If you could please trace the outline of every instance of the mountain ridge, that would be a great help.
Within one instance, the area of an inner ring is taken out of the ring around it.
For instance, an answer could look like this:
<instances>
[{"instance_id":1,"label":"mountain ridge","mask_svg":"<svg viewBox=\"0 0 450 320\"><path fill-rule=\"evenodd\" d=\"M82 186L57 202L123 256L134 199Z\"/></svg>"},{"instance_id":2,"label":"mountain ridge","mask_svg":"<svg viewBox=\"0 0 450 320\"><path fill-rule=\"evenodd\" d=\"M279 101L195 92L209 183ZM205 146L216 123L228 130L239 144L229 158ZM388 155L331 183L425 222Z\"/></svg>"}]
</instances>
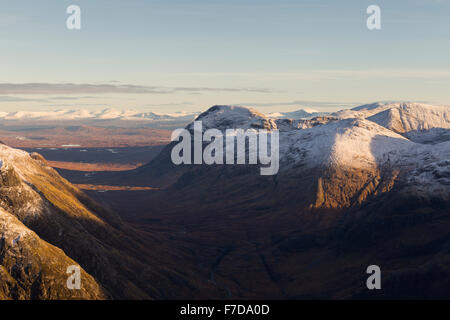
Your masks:
<instances>
[{"instance_id":1,"label":"mountain ridge","mask_svg":"<svg viewBox=\"0 0 450 320\"><path fill-rule=\"evenodd\" d=\"M353 168L357 170L364 168L371 171L373 175L387 166L395 171L401 168L403 163L408 163L411 170L420 167L422 163L418 151L426 155L432 154L432 148L444 152L440 157L445 157L446 144L424 145L410 140L405 136L371 120L370 116L366 119L359 117L345 117L340 119L332 117L317 117L309 120L287 121L283 119L272 119L254 110L243 107L229 106L214 106L204 113L198 116L197 120L202 120L205 128L218 128L223 131L228 128L262 128L270 130L280 129L280 177L291 170L298 170L303 171L316 168L345 170ZM173 144L169 144L154 161L136 170L125 173L122 177L127 180L143 185L153 184L152 187L167 187L189 172L199 171L196 166L174 166L170 160L170 149ZM382 112L386 110L386 105L377 104L370 106L369 110ZM418 158L417 163L407 160ZM186 127L192 130L192 123ZM383 110L375 110L381 106ZM356 190L352 192L362 192Z\"/></svg>"}]
</instances>

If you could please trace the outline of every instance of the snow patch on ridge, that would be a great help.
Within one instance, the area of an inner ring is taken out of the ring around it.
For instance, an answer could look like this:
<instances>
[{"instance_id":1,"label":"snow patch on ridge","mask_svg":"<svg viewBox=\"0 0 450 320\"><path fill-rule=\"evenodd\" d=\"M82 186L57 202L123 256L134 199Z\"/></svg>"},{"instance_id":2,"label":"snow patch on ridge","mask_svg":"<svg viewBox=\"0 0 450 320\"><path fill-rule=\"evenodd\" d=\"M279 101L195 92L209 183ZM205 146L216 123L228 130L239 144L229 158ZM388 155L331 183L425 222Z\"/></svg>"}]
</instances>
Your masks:
<instances>
[{"instance_id":1,"label":"snow patch on ridge","mask_svg":"<svg viewBox=\"0 0 450 320\"><path fill-rule=\"evenodd\" d=\"M367 120L349 119L333 122L311 128L300 130L294 130L285 134L280 135L280 155L281 159L294 164L301 161L311 167L320 165L331 166L373 167L382 162L387 158L387 154L412 147L413 143L404 137Z\"/></svg>"},{"instance_id":2,"label":"snow patch on ridge","mask_svg":"<svg viewBox=\"0 0 450 320\"><path fill-rule=\"evenodd\" d=\"M368 119L396 132L403 133L414 131L419 131L428 130L434 128L441 128L450 129L450 107L419 104L405 103L403 104L397 104L393 105L388 109L378 113L368 118Z\"/></svg>"},{"instance_id":3,"label":"snow patch on ridge","mask_svg":"<svg viewBox=\"0 0 450 320\"><path fill-rule=\"evenodd\" d=\"M293 168L307 168L324 167L366 169L379 169L386 166L393 169L403 170L403 175L406 176L412 187L416 186L415 192L423 192L423 196L438 193L442 195L450 192L448 175L450 171L449 165L450 153L450 144L442 143L428 145L417 143L398 133L392 119L399 119L404 130L419 129L429 129L433 131L434 126L441 127L436 134L443 135L448 134L448 107L408 103L402 104L378 103L359 107L339 113L340 118L320 117L312 120L272 119L252 109L236 106L214 106L196 119L203 122L203 129L216 128L223 131L227 129L238 128L246 129L257 128L279 129L280 173L288 173ZM414 131L419 137L421 131ZM193 129L192 123L187 129ZM392 117L398 113L400 117Z\"/></svg>"},{"instance_id":4,"label":"snow patch on ridge","mask_svg":"<svg viewBox=\"0 0 450 320\"><path fill-rule=\"evenodd\" d=\"M269 113L266 117L277 119L310 119L319 116L325 116L330 114L327 112L320 112L316 110L312 109L301 109L296 111L288 112L277 112Z\"/></svg>"}]
</instances>

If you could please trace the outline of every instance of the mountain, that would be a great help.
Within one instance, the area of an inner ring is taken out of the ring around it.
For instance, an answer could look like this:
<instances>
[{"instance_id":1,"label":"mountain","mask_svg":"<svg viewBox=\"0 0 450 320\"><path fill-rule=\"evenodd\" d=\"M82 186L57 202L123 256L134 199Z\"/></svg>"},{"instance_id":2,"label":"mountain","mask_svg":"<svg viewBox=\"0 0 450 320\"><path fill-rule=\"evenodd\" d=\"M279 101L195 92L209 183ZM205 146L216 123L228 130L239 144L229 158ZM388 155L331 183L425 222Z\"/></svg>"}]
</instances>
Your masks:
<instances>
[{"instance_id":1,"label":"mountain","mask_svg":"<svg viewBox=\"0 0 450 320\"><path fill-rule=\"evenodd\" d=\"M350 110L343 110L332 114L340 119L357 117L360 118L365 118L378 124L388 129L401 134L413 141L420 143L437 143L450 140L448 133L448 129L450 129L450 111L448 106L442 106L414 103L373 103L375 104L366 105L354 108Z\"/></svg>"},{"instance_id":2,"label":"mountain","mask_svg":"<svg viewBox=\"0 0 450 320\"><path fill-rule=\"evenodd\" d=\"M119 216L98 204L64 179L54 170L48 166L44 158L38 154L32 154L0 144L0 297L15 299L135 299L168 298L181 294L193 296L198 287L210 288L206 280L198 279L195 274L191 274L187 265L180 268L174 260L167 261L160 253L169 249L162 244L155 245L161 240L150 237L151 241L144 244L136 232L122 221ZM66 286L67 275L66 270L69 265L79 265L82 269L82 291L68 290ZM174 249L170 255L182 257L181 253Z\"/></svg>"},{"instance_id":3,"label":"mountain","mask_svg":"<svg viewBox=\"0 0 450 320\"><path fill-rule=\"evenodd\" d=\"M320 112L316 110L310 109L299 109L299 110L288 112L279 112L269 113L268 116L269 118L284 119L308 119L320 116L324 116L329 115L329 112Z\"/></svg>"},{"instance_id":4,"label":"mountain","mask_svg":"<svg viewBox=\"0 0 450 320\"><path fill-rule=\"evenodd\" d=\"M280 152L279 173L273 176L261 176L258 165L173 165L170 155L174 143L170 144L149 164L132 171L104 176L109 184L146 185L160 188L159 192L150 192L139 198L115 198L119 209L132 201L135 209L133 214L122 213L130 220L145 229L158 222L184 231L172 236L195 254L193 258L201 265L210 266L211 281L233 298L318 298L331 299L354 298L441 298L449 296L450 226L450 141L429 144L413 141L403 132L374 116L387 110L396 110L404 105L378 103L311 119L272 119L254 110L235 106L214 106L196 118L203 121L203 129L216 128L220 130L242 128L279 130ZM423 109L447 113L449 108L431 108L411 103L402 118L404 123L415 124L403 127L429 130L444 129L446 124L434 117L428 118ZM383 271L383 290L369 294L365 285L365 268L372 264L380 265ZM193 131L192 123L186 129Z\"/></svg>"},{"instance_id":5,"label":"mountain","mask_svg":"<svg viewBox=\"0 0 450 320\"><path fill-rule=\"evenodd\" d=\"M77 120L94 120L101 121L108 120L141 121L183 120L190 121L195 117L196 113L180 112L165 114L150 112L143 112L131 110L118 110L110 108L98 111L91 111L82 109L70 110L65 109L53 111L21 111L6 113L8 112L0 112L0 120L9 121L27 120L40 121L55 121L62 120L66 121Z\"/></svg>"},{"instance_id":6,"label":"mountain","mask_svg":"<svg viewBox=\"0 0 450 320\"><path fill-rule=\"evenodd\" d=\"M213 128L223 130L230 128L251 129L249 128L260 129L268 129L268 130L276 128L276 124L273 120L268 118L254 109L238 106L230 106L218 105L213 107L198 116L195 120L198 121L202 121L203 127L205 129ZM186 127L190 130L193 130L193 122Z\"/></svg>"},{"instance_id":7,"label":"mountain","mask_svg":"<svg viewBox=\"0 0 450 320\"><path fill-rule=\"evenodd\" d=\"M413 131L423 131L435 128L439 128L450 129L450 112L449 107L441 106L407 103L400 103L398 104L390 104L388 109L385 110L368 117L368 119L398 133L405 133Z\"/></svg>"},{"instance_id":8,"label":"mountain","mask_svg":"<svg viewBox=\"0 0 450 320\"><path fill-rule=\"evenodd\" d=\"M435 128L442 128L449 129L450 125L450 112L448 106L443 106L413 103L377 103L373 104L361 106L348 110L344 110L331 114L341 119L346 118L366 118L398 133L403 133L413 131L423 131Z\"/></svg>"},{"instance_id":9,"label":"mountain","mask_svg":"<svg viewBox=\"0 0 450 320\"><path fill-rule=\"evenodd\" d=\"M385 102L375 102L375 103L358 106L351 109L344 109L330 114L340 119L349 118L366 118L370 116L390 108L391 103Z\"/></svg>"},{"instance_id":10,"label":"mountain","mask_svg":"<svg viewBox=\"0 0 450 320\"><path fill-rule=\"evenodd\" d=\"M445 159L448 144L423 145L412 141L394 130L383 122L377 123L379 112L365 119L360 117L352 118L317 117L312 119L297 120L273 119L265 116L255 110L236 106L214 106L204 113L198 116L196 120L202 121L203 129L214 128L224 131L228 128L236 128L247 129L251 128L272 130L280 129L280 173L276 176L278 180L285 176L290 176L293 172L317 169L323 172L361 170L370 171L372 175L379 175L383 169L396 170L409 162L408 171L424 165L423 159L439 152L444 152L436 158ZM207 171L212 169L198 166L176 166L171 163L170 156L170 151L174 144L173 142L151 163L134 171L128 172L121 178L128 183L132 181L139 184L147 184L151 183L156 187L166 187L189 172L195 172L201 169ZM381 114L387 111L395 110L399 105L391 105L389 110L386 105L376 104L367 108L360 107L355 110L371 110L370 115L381 107ZM423 127L434 129L434 126L447 127L450 123L438 122L432 117L429 122L423 122ZM357 188L345 196L335 195L341 199L339 206L349 202L342 197L350 198L363 191ZM223 168L219 165L216 170L233 172L232 168ZM360 179L363 186L369 182L364 179ZM193 123L186 127L193 131ZM243 168L235 169L241 173ZM246 170L252 170L247 165Z\"/></svg>"}]
</instances>

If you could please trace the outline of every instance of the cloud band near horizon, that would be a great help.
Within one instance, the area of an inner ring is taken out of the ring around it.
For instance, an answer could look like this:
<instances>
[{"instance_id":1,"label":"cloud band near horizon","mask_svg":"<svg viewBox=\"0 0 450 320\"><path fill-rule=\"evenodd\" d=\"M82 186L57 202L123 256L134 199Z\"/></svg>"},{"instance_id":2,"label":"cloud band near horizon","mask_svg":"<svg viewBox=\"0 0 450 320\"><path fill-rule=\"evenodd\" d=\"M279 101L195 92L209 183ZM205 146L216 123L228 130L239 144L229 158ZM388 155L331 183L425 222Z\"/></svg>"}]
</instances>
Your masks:
<instances>
[{"instance_id":1,"label":"cloud band near horizon","mask_svg":"<svg viewBox=\"0 0 450 320\"><path fill-rule=\"evenodd\" d=\"M21 94L24 95L41 95L64 94L102 94L106 93L121 94L174 94L178 92L189 93L195 93L200 94L203 92L243 92L266 93L272 93L272 90L264 88L225 88L203 87L170 87L148 86L129 84L87 84L63 83L59 84L55 83L0 83L0 94L7 95Z\"/></svg>"}]
</instances>

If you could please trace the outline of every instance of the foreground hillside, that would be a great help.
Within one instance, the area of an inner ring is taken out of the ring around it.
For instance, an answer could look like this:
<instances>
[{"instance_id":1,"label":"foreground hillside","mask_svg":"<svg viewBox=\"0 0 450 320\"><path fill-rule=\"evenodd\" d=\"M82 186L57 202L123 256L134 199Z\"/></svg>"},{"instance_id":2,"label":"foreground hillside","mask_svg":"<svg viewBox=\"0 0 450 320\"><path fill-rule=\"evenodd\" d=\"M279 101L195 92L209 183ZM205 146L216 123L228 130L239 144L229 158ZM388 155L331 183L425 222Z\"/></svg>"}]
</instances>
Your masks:
<instances>
[{"instance_id":1,"label":"foreground hillside","mask_svg":"<svg viewBox=\"0 0 450 320\"><path fill-rule=\"evenodd\" d=\"M66 285L67 279L67 268L71 266L80 266L71 259L60 249L49 244L25 226L16 218L16 217L0 208L0 232L2 236L0 241L0 299L67 299L71 298L78 299L103 299L107 298L107 292L98 284L94 278L83 270L81 276L83 280L83 290L69 290Z\"/></svg>"},{"instance_id":2,"label":"foreground hillside","mask_svg":"<svg viewBox=\"0 0 450 320\"><path fill-rule=\"evenodd\" d=\"M48 167L44 158L37 154L30 154L0 144L0 297L15 299L103 299L108 298L135 299L168 298L178 294L193 294L198 287L207 286L190 274L187 266L179 269L176 262L160 256L167 248L163 245L156 246L156 239L144 245L136 235L136 232L123 223L117 215L100 206ZM69 265L78 265L82 267L82 290L67 290L66 285L67 276L66 271ZM175 250L170 254L177 255Z\"/></svg>"}]
</instances>

